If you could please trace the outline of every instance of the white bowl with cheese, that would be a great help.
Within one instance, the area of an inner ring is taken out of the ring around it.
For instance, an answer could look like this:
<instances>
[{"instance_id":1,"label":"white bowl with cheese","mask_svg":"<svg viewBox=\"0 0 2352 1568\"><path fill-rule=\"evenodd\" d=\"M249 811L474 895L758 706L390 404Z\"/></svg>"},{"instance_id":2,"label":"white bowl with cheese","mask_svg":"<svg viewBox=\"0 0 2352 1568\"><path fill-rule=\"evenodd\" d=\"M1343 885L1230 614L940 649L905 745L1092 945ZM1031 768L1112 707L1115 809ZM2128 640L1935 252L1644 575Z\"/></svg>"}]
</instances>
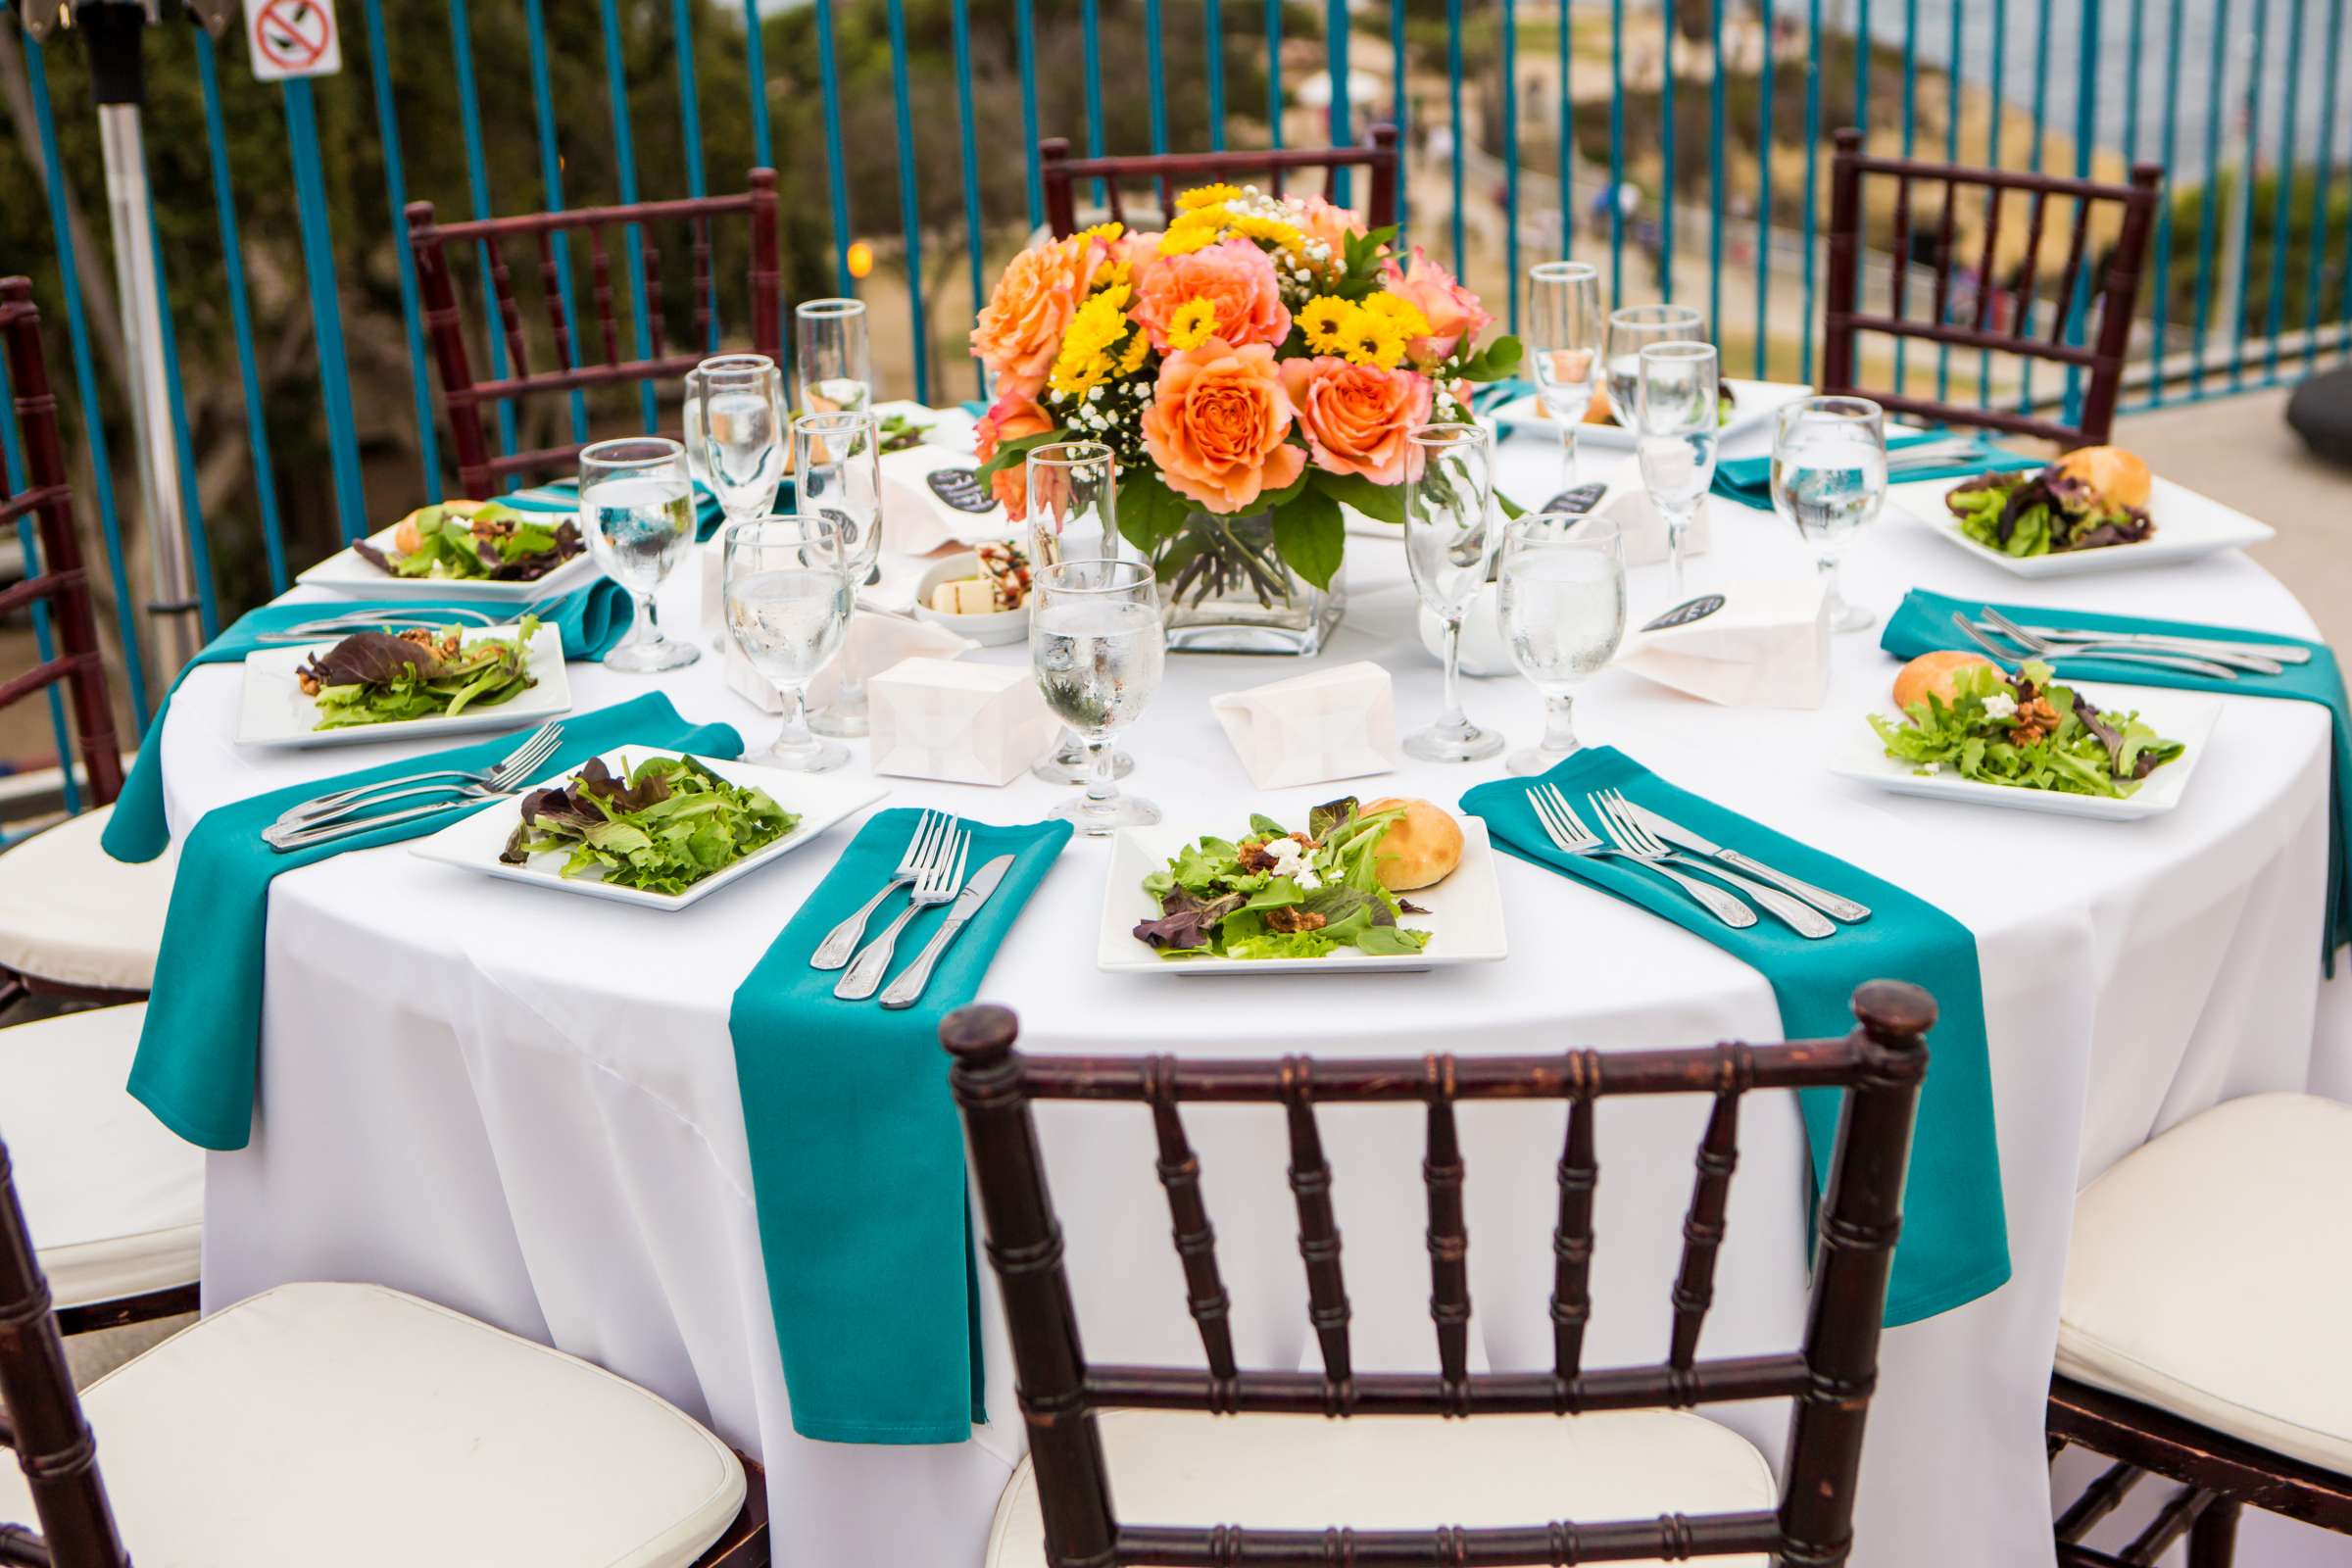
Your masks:
<instances>
[{"instance_id":1,"label":"white bowl with cheese","mask_svg":"<svg viewBox=\"0 0 2352 1568\"><path fill-rule=\"evenodd\" d=\"M1020 609L960 613L932 608L941 585L982 579L977 555L967 552L942 558L926 568L917 585L913 614L920 620L935 624L985 645L1005 645L1026 639L1031 615L1025 603Z\"/></svg>"}]
</instances>

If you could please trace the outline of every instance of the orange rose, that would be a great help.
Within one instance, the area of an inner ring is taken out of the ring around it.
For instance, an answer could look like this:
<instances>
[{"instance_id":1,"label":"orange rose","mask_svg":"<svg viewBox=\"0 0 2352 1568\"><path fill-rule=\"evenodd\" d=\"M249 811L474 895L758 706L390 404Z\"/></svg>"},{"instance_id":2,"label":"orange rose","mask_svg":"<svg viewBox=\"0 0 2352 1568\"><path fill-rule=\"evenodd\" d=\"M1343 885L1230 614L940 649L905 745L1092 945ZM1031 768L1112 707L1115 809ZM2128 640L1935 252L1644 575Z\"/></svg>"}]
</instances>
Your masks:
<instances>
[{"instance_id":1,"label":"orange rose","mask_svg":"<svg viewBox=\"0 0 2352 1568\"><path fill-rule=\"evenodd\" d=\"M1286 197L1286 205L1293 211L1298 226L1310 237L1326 243L1335 259L1345 256L1346 240L1352 235L1361 235L1367 232L1366 223L1352 210L1336 206L1321 196Z\"/></svg>"},{"instance_id":2,"label":"orange rose","mask_svg":"<svg viewBox=\"0 0 2352 1568\"><path fill-rule=\"evenodd\" d=\"M1384 265L1384 285L1387 291L1403 297L1419 308L1432 326L1431 335L1410 340L1407 350L1417 362L1433 363L1450 356L1465 338L1474 338L1494 318L1484 310L1477 296L1416 247L1412 250L1409 269L1401 270L1393 259Z\"/></svg>"},{"instance_id":3,"label":"orange rose","mask_svg":"<svg viewBox=\"0 0 2352 1568\"><path fill-rule=\"evenodd\" d=\"M1352 365L1337 356L1282 361L1282 378L1316 466L1333 473L1361 475L1386 487L1419 476L1421 453L1406 437L1411 428L1428 421L1434 400L1430 379L1409 369Z\"/></svg>"},{"instance_id":4,"label":"orange rose","mask_svg":"<svg viewBox=\"0 0 2352 1568\"><path fill-rule=\"evenodd\" d=\"M1291 315L1281 300L1278 276L1271 257L1250 240L1235 236L1182 257L1155 256L1136 276L1137 301L1130 314L1146 330L1155 349L1168 349L1168 326L1176 311L1195 298L1207 298L1216 310L1213 335L1230 345L1280 344L1291 331Z\"/></svg>"},{"instance_id":5,"label":"orange rose","mask_svg":"<svg viewBox=\"0 0 2352 1568\"><path fill-rule=\"evenodd\" d=\"M1028 395L1005 391L976 424L974 450L983 464L993 459L1003 442L1054 429L1054 421ZM1011 520L1024 520L1027 502L1025 460L991 475L992 494L1005 507Z\"/></svg>"},{"instance_id":6,"label":"orange rose","mask_svg":"<svg viewBox=\"0 0 2352 1568\"><path fill-rule=\"evenodd\" d=\"M1070 319L1108 254L1100 239L1075 235L1023 250L1008 265L988 304L982 310L969 339L973 353L999 377L999 393L1030 398L1043 388Z\"/></svg>"},{"instance_id":7,"label":"orange rose","mask_svg":"<svg viewBox=\"0 0 2352 1568\"><path fill-rule=\"evenodd\" d=\"M1165 484L1216 514L1229 514L1247 511L1267 489L1283 490L1298 478L1305 466L1306 452L1284 441L1294 422L1294 410L1269 344L1235 347L1214 336L1195 350L1174 352L1162 362L1152 403L1144 413L1142 426L1146 448Z\"/></svg>"}]
</instances>

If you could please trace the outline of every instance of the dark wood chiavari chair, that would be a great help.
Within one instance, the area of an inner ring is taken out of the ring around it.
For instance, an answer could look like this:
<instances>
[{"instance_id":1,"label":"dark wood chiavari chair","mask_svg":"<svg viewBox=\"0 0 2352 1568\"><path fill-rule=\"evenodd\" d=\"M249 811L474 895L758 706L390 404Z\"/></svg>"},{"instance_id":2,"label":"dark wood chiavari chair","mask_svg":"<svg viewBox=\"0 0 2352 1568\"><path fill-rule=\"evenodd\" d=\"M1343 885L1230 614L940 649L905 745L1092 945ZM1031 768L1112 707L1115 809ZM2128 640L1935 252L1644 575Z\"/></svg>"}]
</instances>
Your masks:
<instances>
[{"instance_id":1,"label":"dark wood chiavari chair","mask_svg":"<svg viewBox=\"0 0 2352 1568\"><path fill-rule=\"evenodd\" d=\"M484 408L526 397L683 375L703 360L717 306L711 241L712 220L743 214L751 230L750 304L752 348L783 365L775 171L754 169L745 193L531 214L452 223L438 223L431 202L410 203L406 215L423 307L454 444L461 487L467 495L487 498L508 475L540 473L569 464L581 448L577 442L494 457L484 419ZM510 364L505 376L475 380L450 253L479 245L486 262L493 307ZM684 344L668 346L661 309L661 261L653 225L684 221L691 235L693 332ZM624 360L612 272L631 259L610 255L606 235L634 225L645 283L649 353ZM506 243L522 239L534 243L555 365L534 370ZM560 235L585 237L602 362L585 358L590 346L564 300Z\"/></svg>"},{"instance_id":2,"label":"dark wood chiavari chair","mask_svg":"<svg viewBox=\"0 0 2352 1568\"><path fill-rule=\"evenodd\" d=\"M2135 165L2126 184L1867 154L1859 130L1838 131L1833 169L1822 391L1870 397L1892 414L1935 422L1977 426L2049 440L2069 449L2107 441L2119 397L2132 311L2148 247L2162 172L2156 165ZM2084 373L2079 424L2019 411L1941 402L1861 384L1856 340L1865 333L1984 351L2068 367ZM1860 249L1865 177L1893 180L1892 280L1885 314L1863 309ZM1913 192L1916 185L1941 186L1939 217L1931 242L1936 274L1926 317L1912 315L1908 271L1915 245ZM1962 263L1956 220L1963 190L1984 193L1985 217L1973 302L1954 299L1954 270ZM2038 282L2046 212L2052 197L2074 202L2074 216L2054 295L2039 301ZM2012 287L1998 280L2003 211L2013 193L2028 200L2027 242ZM2121 226L2101 268L2089 254L2094 213L2120 207ZM2011 318L1996 318L1992 302L2003 293L2022 305ZM2099 272L2094 286L2084 278L2086 265Z\"/></svg>"},{"instance_id":3,"label":"dark wood chiavari chair","mask_svg":"<svg viewBox=\"0 0 2352 1568\"><path fill-rule=\"evenodd\" d=\"M1075 185L1083 180L1100 180L1110 220L1126 222L1121 185L1148 182L1157 188L1162 224L1174 218L1176 198L1184 184L1245 180L1262 174L1274 196L1283 196L1288 174L1306 170L1324 170L1326 197L1339 170L1361 168L1367 172L1369 186L1364 212L1366 226L1376 229L1394 224L1399 157L1396 126L1383 122L1370 126L1363 146L1152 155L1073 159L1067 138L1052 138L1039 142L1040 172L1050 227L1056 238L1077 231Z\"/></svg>"},{"instance_id":4,"label":"dark wood chiavari chair","mask_svg":"<svg viewBox=\"0 0 2352 1568\"><path fill-rule=\"evenodd\" d=\"M1845 1563L1867 1408L1934 1001L1912 985L1875 981L1855 994L1858 1030L1842 1039L1767 1046L1484 1058L1436 1054L1417 1060L1030 1057L1015 1052L1016 1016L1004 1006L965 1006L942 1025L1010 1334L1049 1568L1344 1564L1371 1568L1436 1563L1474 1568L1764 1553L1792 1566ZM1570 1415L1677 1408L1771 1396L1793 1401L1786 1475L1777 1509L1436 1530L1288 1529L1134 1523L1117 1517L1097 1412L1105 1408L1236 1415L1412 1416ZM1147 1104L1205 1369L1096 1364L1085 1359L1031 1103L1042 1099ZM1701 1359L1695 1349L1712 1296L1743 1096L1754 1089L1843 1088L1847 1099L1821 1219L1804 1347L1790 1353ZM1593 1108L1604 1098L1637 1095L1712 1096L1672 1299L1671 1345L1664 1363L1593 1369L1584 1365L1596 1163ZM1488 1101L1567 1102L1567 1129L1557 1175L1552 1366L1545 1371L1478 1373L1468 1370L1469 1293L1457 1103ZM1317 1106L1422 1102L1437 1373L1357 1371ZM1211 1227L1179 1108L1187 1102L1255 1102L1284 1109L1312 1325L1322 1353L1322 1372L1245 1369L1237 1363Z\"/></svg>"}]
</instances>

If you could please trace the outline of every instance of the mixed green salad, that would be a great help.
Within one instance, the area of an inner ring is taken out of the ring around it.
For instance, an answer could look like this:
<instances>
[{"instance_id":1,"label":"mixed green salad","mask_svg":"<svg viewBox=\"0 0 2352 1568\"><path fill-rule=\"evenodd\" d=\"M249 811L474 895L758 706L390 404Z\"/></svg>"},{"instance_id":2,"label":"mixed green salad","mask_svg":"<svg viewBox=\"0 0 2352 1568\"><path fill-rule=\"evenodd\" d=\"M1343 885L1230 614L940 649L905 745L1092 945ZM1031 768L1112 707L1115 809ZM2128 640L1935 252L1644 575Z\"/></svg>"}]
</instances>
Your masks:
<instances>
[{"instance_id":1,"label":"mixed green salad","mask_svg":"<svg viewBox=\"0 0 2352 1568\"><path fill-rule=\"evenodd\" d=\"M885 454L911 449L920 445L931 427L928 422L917 420L904 413L891 413L878 418L879 451Z\"/></svg>"},{"instance_id":2,"label":"mixed green salad","mask_svg":"<svg viewBox=\"0 0 2352 1568\"><path fill-rule=\"evenodd\" d=\"M389 551L363 540L352 546L359 555L388 573L399 577L513 581L536 580L581 552L585 546L575 520L568 516L525 513L499 503L450 502L421 509L398 525Z\"/></svg>"},{"instance_id":3,"label":"mixed green salad","mask_svg":"<svg viewBox=\"0 0 2352 1568\"><path fill-rule=\"evenodd\" d=\"M2088 483L2054 465L2044 469L1980 474L1961 483L1946 494L1945 502L1965 537L1989 549L2021 558L2140 542L2151 536L2155 527L2145 509L2115 504Z\"/></svg>"},{"instance_id":4,"label":"mixed green salad","mask_svg":"<svg viewBox=\"0 0 2352 1568\"><path fill-rule=\"evenodd\" d=\"M520 864L540 853L567 852L559 874L571 878L598 871L605 882L671 896L789 834L802 820L761 790L735 785L689 757L652 756L641 760L623 777L613 774L602 758L592 759L564 786L531 792L520 802L520 820L500 857L504 863Z\"/></svg>"},{"instance_id":5,"label":"mixed green salad","mask_svg":"<svg viewBox=\"0 0 2352 1568\"><path fill-rule=\"evenodd\" d=\"M1263 814L1251 815L1249 834L1236 841L1203 836L1143 881L1143 890L1160 906L1160 915L1138 922L1133 934L1170 959L1206 956L1236 959L1317 958L1348 947L1375 956L1413 954L1424 951L1434 933L1398 926L1399 914L1426 913L1381 886L1373 852L1403 808L1364 813L1352 796L1312 808L1304 831L1293 831Z\"/></svg>"},{"instance_id":6,"label":"mixed green salad","mask_svg":"<svg viewBox=\"0 0 2352 1568\"><path fill-rule=\"evenodd\" d=\"M529 667L530 647L540 622L525 615L512 637L479 637L468 643L461 626L357 633L306 661L296 671L298 689L314 700L318 716L314 729L323 730L460 714L468 709L506 704L536 683Z\"/></svg>"},{"instance_id":7,"label":"mixed green salad","mask_svg":"<svg viewBox=\"0 0 2352 1568\"><path fill-rule=\"evenodd\" d=\"M1876 713L1869 716L1889 757L1912 763L1922 775L1945 770L1977 782L2112 798L2128 798L2154 769L2183 755L2182 743L2162 738L2133 711L2099 710L2071 686L2054 682L2049 664L2029 661L2013 679L1992 664L1970 665L1953 672L1949 704L1934 693L1906 708L1900 722Z\"/></svg>"}]
</instances>

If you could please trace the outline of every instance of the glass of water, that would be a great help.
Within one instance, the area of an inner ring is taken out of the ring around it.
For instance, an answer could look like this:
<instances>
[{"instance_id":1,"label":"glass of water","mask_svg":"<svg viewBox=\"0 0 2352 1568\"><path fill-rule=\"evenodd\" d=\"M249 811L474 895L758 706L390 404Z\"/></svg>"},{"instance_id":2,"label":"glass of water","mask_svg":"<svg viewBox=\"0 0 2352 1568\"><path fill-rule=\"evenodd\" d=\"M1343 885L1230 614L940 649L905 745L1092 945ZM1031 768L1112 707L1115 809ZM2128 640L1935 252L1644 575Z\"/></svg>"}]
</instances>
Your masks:
<instances>
[{"instance_id":1,"label":"glass of water","mask_svg":"<svg viewBox=\"0 0 2352 1568\"><path fill-rule=\"evenodd\" d=\"M1678 603L1686 591L1685 536L1711 485L1718 460L1719 422L1717 351L1710 343L1671 340L1643 347L1639 360L1637 453L1643 484L1667 527L1672 595Z\"/></svg>"},{"instance_id":2,"label":"glass of water","mask_svg":"<svg viewBox=\"0 0 2352 1568\"><path fill-rule=\"evenodd\" d=\"M1777 416L1771 466L1771 487L1775 509L1813 548L1825 585L1833 628L1840 633L1866 629L1877 619L1870 612L1846 602L1839 593L1839 564L1856 531L1877 517L1888 486L1884 411L1878 403L1858 397L1825 396L1804 399L1785 407Z\"/></svg>"},{"instance_id":3,"label":"glass of water","mask_svg":"<svg viewBox=\"0 0 2352 1568\"><path fill-rule=\"evenodd\" d=\"M1704 317L1696 308L1684 305L1656 304L1621 307L1609 313L1605 346L1607 389L1611 413L1617 424L1631 432L1638 428L1641 351L1649 345L1669 341L1697 341L1705 339Z\"/></svg>"},{"instance_id":4,"label":"glass of water","mask_svg":"<svg viewBox=\"0 0 2352 1568\"><path fill-rule=\"evenodd\" d=\"M696 526L685 451L678 441L644 435L589 444L580 454L580 522L592 556L604 573L633 595L636 613L628 636L604 659L606 668L633 672L668 670L694 663L701 652L691 643L665 639L656 617L655 592L693 546Z\"/></svg>"},{"instance_id":5,"label":"glass of water","mask_svg":"<svg viewBox=\"0 0 2352 1568\"><path fill-rule=\"evenodd\" d=\"M1120 826L1156 824L1161 814L1155 804L1119 793L1111 765L1111 736L1135 722L1156 692L1164 670L1165 639L1152 570L1147 563L1116 560L1071 560L1044 567L1036 573L1030 642L1033 669L1049 709L1082 738L1092 767L1085 796L1051 812L1088 835L1107 835Z\"/></svg>"},{"instance_id":6,"label":"glass of water","mask_svg":"<svg viewBox=\"0 0 2352 1568\"><path fill-rule=\"evenodd\" d=\"M1115 457L1111 448L1095 440L1049 443L1031 450L1025 461L1029 564L1032 576L1058 562L1117 560L1134 553L1122 550L1117 521ZM1050 783L1086 784L1092 776L1092 765L1083 741L1075 731L1065 727L1055 750L1032 767L1033 775ZM1133 759L1116 749L1111 752L1113 777L1125 777L1133 770Z\"/></svg>"},{"instance_id":7,"label":"glass of water","mask_svg":"<svg viewBox=\"0 0 2352 1568\"><path fill-rule=\"evenodd\" d=\"M729 522L772 513L789 455L782 376L775 365L763 356L740 355L708 360L698 367L690 386L688 421L690 470L714 492Z\"/></svg>"},{"instance_id":8,"label":"glass of water","mask_svg":"<svg viewBox=\"0 0 2352 1568\"><path fill-rule=\"evenodd\" d=\"M1445 628L1445 711L1438 721L1403 740L1405 755L1427 761L1471 761L1493 757L1503 748L1502 736L1477 727L1466 718L1459 697L1459 653L1463 620L1473 601L1489 579L1499 538L1493 524L1493 442L1488 430L1474 424L1446 422L1415 427L1407 436L1419 459L1418 472L1409 467L1405 499L1404 543L1410 574L1421 603L1440 618Z\"/></svg>"},{"instance_id":9,"label":"glass of water","mask_svg":"<svg viewBox=\"0 0 2352 1568\"><path fill-rule=\"evenodd\" d=\"M703 449L704 375L713 369L776 369L775 362L764 355L744 353L715 356L706 360L685 374L682 416L689 474L699 489L715 493Z\"/></svg>"},{"instance_id":10,"label":"glass of water","mask_svg":"<svg viewBox=\"0 0 2352 1568\"><path fill-rule=\"evenodd\" d=\"M872 379L866 307L863 301L852 298L829 298L805 301L796 306L797 352L796 372L799 407L804 414L864 411L870 403Z\"/></svg>"},{"instance_id":11,"label":"glass of water","mask_svg":"<svg viewBox=\"0 0 2352 1568\"><path fill-rule=\"evenodd\" d=\"M851 759L847 746L813 736L805 718L806 686L845 643L853 590L841 527L827 516L771 515L730 523L723 536L722 585L725 620L731 638L754 668L775 686L784 703L782 727L771 747L751 760L789 770L816 772L839 768Z\"/></svg>"},{"instance_id":12,"label":"glass of water","mask_svg":"<svg viewBox=\"0 0 2352 1568\"><path fill-rule=\"evenodd\" d=\"M1600 371L1603 335L1597 269L1586 264L1562 261L1538 264L1530 270L1527 345L1539 398L1547 416L1559 428L1561 442L1560 492L1574 490L1577 480L1576 446L1578 431L1587 415Z\"/></svg>"},{"instance_id":13,"label":"glass of water","mask_svg":"<svg viewBox=\"0 0 2352 1568\"><path fill-rule=\"evenodd\" d=\"M840 531L840 547L855 591L873 579L879 555L881 526L879 442L875 416L869 410L803 415L793 423L793 449L799 513L830 518ZM867 698L851 650L843 651L837 697L808 721L817 734L858 738L869 733Z\"/></svg>"},{"instance_id":14,"label":"glass of water","mask_svg":"<svg viewBox=\"0 0 2352 1568\"><path fill-rule=\"evenodd\" d=\"M1538 746L1510 754L1505 764L1514 774L1544 774L1579 747L1572 720L1573 698L1580 687L1614 657L1628 627L1627 588L1620 531L1615 521L1602 516L1563 513L1525 515L1506 526L1499 570L1499 600L1502 628L1514 662L1544 697L1546 712L1544 733Z\"/></svg>"}]
</instances>

